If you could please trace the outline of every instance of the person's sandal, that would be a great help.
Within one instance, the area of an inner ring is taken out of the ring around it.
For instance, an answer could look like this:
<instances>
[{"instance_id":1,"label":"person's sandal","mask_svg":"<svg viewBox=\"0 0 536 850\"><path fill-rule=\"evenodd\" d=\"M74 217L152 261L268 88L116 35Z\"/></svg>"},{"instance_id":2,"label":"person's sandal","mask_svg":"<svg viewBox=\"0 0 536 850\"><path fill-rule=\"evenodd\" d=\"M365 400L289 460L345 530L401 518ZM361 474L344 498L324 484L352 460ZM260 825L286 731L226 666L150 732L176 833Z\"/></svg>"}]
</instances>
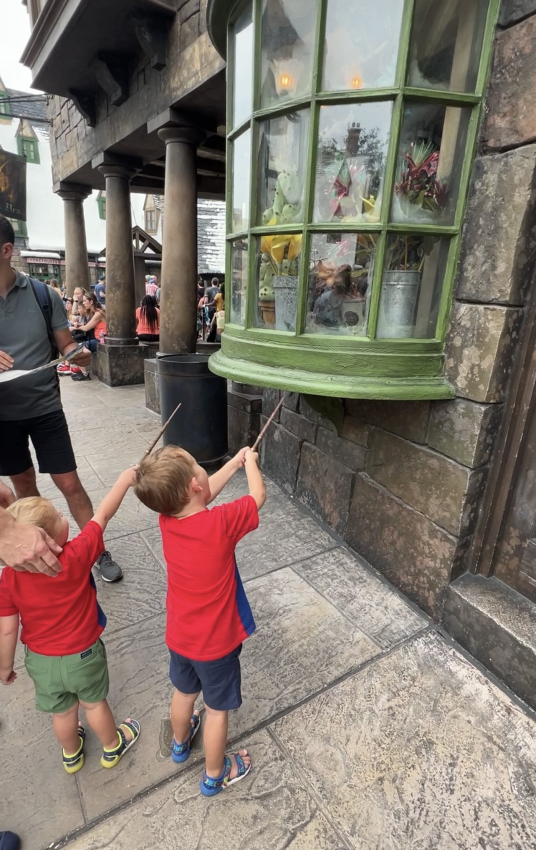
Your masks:
<instances>
[{"instance_id":1,"label":"person's sandal","mask_svg":"<svg viewBox=\"0 0 536 850\"><path fill-rule=\"evenodd\" d=\"M78 734L80 742L80 745L76 753L69 755L66 754L64 749L62 747L62 756L64 769L69 774L73 774L79 771L83 767L85 759L84 755L85 733L85 729L80 723L78 726Z\"/></svg>"},{"instance_id":2,"label":"person's sandal","mask_svg":"<svg viewBox=\"0 0 536 850\"><path fill-rule=\"evenodd\" d=\"M246 767L243 758L238 752L232 753L235 758L238 770L237 776L233 779L229 779L232 768L231 757L225 756L223 772L220 777L215 778L207 776L206 770L204 773L203 778L200 783L200 790L203 795L209 797L216 795L228 787L245 778L251 770L252 766L252 762Z\"/></svg>"},{"instance_id":3,"label":"person's sandal","mask_svg":"<svg viewBox=\"0 0 536 850\"><path fill-rule=\"evenodd\" d=\"M119 741L118 745L112 749L103 748L103 753L101 759L101 765L105 768L111 768L115 767L124 755L134 744L138 740L140 733L140 725L138 721L130 719L119 725L117 729ZM132 739L128 740L126 736L128 730L132 735Z\"/></svg>"},{"instance_id":4,"label":"person's sandal","mask_svg":"<svg viewBox=\"0 0 536 850\"><path fill-rule=\"evenodd\" d=\"M188 739L180 745L176 742L175 738L172 739L171 746L171 758L176 763L183 763L189 758L191 749L192 742L200 728L200 719L199 712L194 712L191 719L190 733Z\"/></svg>"}]
</instances>

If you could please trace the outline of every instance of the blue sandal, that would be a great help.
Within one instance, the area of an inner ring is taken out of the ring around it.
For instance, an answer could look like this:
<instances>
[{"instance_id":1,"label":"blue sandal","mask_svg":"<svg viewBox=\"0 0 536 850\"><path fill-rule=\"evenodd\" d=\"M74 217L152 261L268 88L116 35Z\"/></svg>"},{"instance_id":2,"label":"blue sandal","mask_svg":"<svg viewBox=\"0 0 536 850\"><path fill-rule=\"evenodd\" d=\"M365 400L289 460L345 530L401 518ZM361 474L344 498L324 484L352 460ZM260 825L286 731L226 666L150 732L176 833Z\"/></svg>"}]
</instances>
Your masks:
<instances>
[{"instance_id":1,"label":"blue sandal","mask_svg":"<svg viewBox=\"0 0 536 850\"><path fill-rule=\"evenodd\" d=\"M204 773L203 778L200 783L200 790L203 795L209 797L216 795L228 787L245 778L250 772L252 767L252 763L246 766L240 753L236 752L231 754L235 757L238 770L237 776L233 779L229 779L232 768L231 758L225 755L224 764L224 770L220 777L215 778L207 776L206 770Z\"/></svg>"},{"instance_id":2,"label":"blue sandal","mask_svg":"<svg viewBox=\"0 0 536 850\"><path fill-rule=\"evenodd\" d=\"M177 744L176 740L173 737L171 744L171 758L176 763L183 763L189 758L191 749L192 742L200 728L200 718L199 714L193 713L191 720L192 720L189 737L186 741L181 744Z\"/></svg>"}]
</instances>

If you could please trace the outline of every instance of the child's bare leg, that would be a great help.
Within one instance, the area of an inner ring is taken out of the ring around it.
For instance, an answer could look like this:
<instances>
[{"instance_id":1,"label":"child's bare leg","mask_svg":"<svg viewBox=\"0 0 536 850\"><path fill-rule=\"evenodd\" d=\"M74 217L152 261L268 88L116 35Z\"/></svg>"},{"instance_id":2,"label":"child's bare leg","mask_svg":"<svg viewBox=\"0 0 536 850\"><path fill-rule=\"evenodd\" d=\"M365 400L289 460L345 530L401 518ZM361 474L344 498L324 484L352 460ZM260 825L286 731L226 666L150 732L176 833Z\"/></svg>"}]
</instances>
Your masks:
<instances>
[{"instance_id":1,"label":"child's bare leg","mask_svg":"<svg viewBox=\"0 0 536 850\"><path fill-rule=\"evenodd\" d=\"M99 739L103 747L107 749L112 749L118 745L118 733L114 717L106 700L103 700L97 703L91 704L80 702L85 711L88 723ZM128 741L132 737L130 733L126 735Z\"/></svg>"},{"instance_id":2,"label":"child's bare leg","mask_svg":"<svg viewBox=\"0 0 536 850\"><path fill-rule=\"evenodd\" d=\"M222 775L224 768L224 757L227 744L228 728L228 712L215 710L206 706L206 717L204 729L204 742L206 766L206 772L209 777L216 778ZM231 756L232 766L230 776L231 780L238 775L238 771L235 758ZM244 762L247 767L251 761L246 750L238 750L239 754L243 757Z\"/></svg>"},{"instance_id":3,"label":"child's bare leg","mask_svg":"<svg viewBox=\"0 0 536 850\"><path fill-rule=\"evenodd\" d=\"M193 694L184 694L175 688L171 703L170 716L174 737L177 744L181 744L189 738L191 724L191 720L194 709L194 705L199 693Z\"/></svg>"},{"instance_id":4,"label":"child's bare leg","mask_svg":"<svg viewBox=\"0 0 536 850\"><path fill-rule=\"evenodd\" d=\"M78 732L78 716L79 704L77 703L67 711L59 714L53 714L53 726L56 737L67 755L73 755L80 749L80 740Z\"/></svg>"}]
</instances>

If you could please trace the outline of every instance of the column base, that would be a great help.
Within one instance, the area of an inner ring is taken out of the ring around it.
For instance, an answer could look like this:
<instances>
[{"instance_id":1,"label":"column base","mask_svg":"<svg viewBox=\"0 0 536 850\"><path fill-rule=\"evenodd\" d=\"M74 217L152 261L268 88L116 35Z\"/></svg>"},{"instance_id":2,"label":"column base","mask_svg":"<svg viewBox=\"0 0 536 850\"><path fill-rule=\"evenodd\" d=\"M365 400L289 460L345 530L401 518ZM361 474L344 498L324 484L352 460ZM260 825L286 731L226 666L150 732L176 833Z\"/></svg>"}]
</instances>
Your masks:
<instances>
[{"instance_id":1,"label":"column base","mask_svg":"<svg viewBox=\"0 0 536 850\"><path fill-rule=\"evenodd\" d=\"M138 337L130 338L113 338L106 335L104 344L111 346L125 346L127 345L132 346L136 346L140 345Z\"/></svg>"},{"instance_id":2,"label":"column base","mask_svg":"<svg viewBox=\"0 0 536 850\"><path fill-rule=\"evenodd\" d=\"M99 344L96 359L97 376L101 382L111 387L144 384L144 360L149 354L147 347L139 345L137 340L135 344L127 345L111 345L107 342Z\"/></svg>"}]
</instances>

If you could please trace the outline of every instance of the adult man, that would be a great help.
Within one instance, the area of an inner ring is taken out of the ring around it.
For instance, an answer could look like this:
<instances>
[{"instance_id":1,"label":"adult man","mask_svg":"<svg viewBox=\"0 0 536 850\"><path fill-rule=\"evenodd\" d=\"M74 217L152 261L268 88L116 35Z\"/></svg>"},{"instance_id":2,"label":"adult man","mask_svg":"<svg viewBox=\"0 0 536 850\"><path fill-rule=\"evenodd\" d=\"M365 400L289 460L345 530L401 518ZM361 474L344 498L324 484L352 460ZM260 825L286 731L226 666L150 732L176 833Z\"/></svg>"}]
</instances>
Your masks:
<instances>
[{"instance_id":1,"label":"adult man","mask_svg":"<svg viewBox=\"0 0 536 850\"><path fill-rule=\"evenodd\" d=\"M93 508L76 472L76 464L54 370L50 369L0 385L0 474L10 477L18 498L38 495L35 471L29 449L30 438L36 453L40 472L49 474L66 499L71 513L80 528L84 527L93 517ZM15 368L28 370L43 365L51 356L51 343L44 314L29 279L11 267L14 238L13 228L7 219L0 215L0 372ZM76 346L69 329L65 309L59 295L49 289L52 308L51 323L54 341L61 355L65 355ZM97 562L103 580L110 582L122 579L122 571L106 551ZM91 353L84 349L74 360L80 366L90 365Z\"/></svg>"},{"instance_id":2,"label":"adult man","mask_svg":"<svg viewBox=\"0 0 536 850\"><path fill-rule=\"evenodd\" d=\"M105 306L106 302L106 280L104 275L99 276L99 282L94 289L94 293L99 303Z\"/></svg>"}]
</instances>

